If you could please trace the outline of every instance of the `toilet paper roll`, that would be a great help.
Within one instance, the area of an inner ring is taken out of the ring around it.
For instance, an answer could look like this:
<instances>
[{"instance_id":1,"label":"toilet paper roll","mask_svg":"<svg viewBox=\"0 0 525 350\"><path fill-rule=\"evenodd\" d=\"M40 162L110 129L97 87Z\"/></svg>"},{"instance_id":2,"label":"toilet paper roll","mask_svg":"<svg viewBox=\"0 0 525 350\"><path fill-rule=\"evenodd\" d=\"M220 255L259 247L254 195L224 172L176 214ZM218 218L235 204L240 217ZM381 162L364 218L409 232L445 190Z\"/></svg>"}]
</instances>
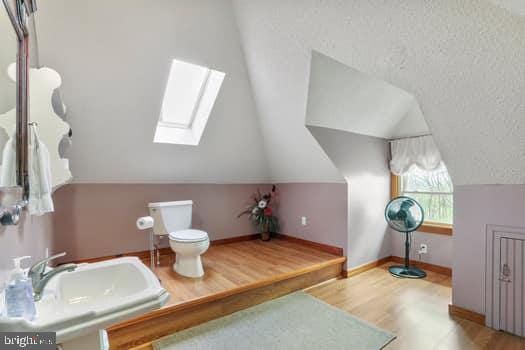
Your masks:
<instances>
[{"instance_id":1,"label":"toilet paper roll","mask_svg":"<svg viewBox=\"0 0 525 350\"><path fill-rule=\"evenodd\" d=\"M138 229L142 230L150 228L152 228L154 224L154 219L150 216L144 216L146 217L142 217L138 218L136 224Z\"/></svg>"}]
</instances>

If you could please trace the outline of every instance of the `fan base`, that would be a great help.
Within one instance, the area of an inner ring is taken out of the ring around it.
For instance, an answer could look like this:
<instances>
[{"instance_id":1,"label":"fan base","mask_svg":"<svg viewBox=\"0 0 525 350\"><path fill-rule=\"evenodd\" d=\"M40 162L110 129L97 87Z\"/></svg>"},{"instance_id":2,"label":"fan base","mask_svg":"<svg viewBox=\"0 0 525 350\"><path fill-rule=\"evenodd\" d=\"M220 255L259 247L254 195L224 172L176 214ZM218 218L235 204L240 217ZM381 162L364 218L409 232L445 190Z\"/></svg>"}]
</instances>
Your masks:
<instances>
[{"instance_id":1,"label":"fan base","mask_svg":"<svg viewBox=\"0 0 525 350\"><path fill-rule=\"evenodd\" d=\"M412 279L422 278L426 277L426 272L418 268L411 266L408 267L395 265L396 266L390 266L388 269L391 274L395 277L404 278L414 278Z\"/></svg>"}]
</instances>

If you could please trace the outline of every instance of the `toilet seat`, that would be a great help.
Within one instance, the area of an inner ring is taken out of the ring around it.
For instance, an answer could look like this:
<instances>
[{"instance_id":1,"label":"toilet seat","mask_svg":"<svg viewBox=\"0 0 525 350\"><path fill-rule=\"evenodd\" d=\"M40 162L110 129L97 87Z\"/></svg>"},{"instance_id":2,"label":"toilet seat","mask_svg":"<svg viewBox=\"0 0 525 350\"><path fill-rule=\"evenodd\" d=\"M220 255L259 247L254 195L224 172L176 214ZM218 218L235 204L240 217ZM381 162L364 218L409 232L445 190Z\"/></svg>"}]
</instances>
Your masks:
<instances>
[{"instance_id":1,"label":"toilet seat","mask_svg":"<svg viewBox=\"0 0 525 350\"><path fill-rule=\"evenodd\" d=\"M203 241L208 240L208 235L206 231L191 229L186 230L182 230L174 232L169 233L169 239L174 241L186 243L190 243L199 242Z\"/></svg>"}]
</instances>

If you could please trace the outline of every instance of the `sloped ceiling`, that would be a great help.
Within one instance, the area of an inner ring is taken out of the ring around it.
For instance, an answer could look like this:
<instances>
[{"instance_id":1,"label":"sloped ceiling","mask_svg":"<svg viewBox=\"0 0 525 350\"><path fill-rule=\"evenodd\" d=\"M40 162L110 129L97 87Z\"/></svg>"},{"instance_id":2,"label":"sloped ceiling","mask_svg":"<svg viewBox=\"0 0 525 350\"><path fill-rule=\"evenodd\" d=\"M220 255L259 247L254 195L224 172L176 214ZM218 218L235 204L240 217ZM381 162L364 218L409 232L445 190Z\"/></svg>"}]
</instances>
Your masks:
<instances>
[{"instance_id":1,"label":"sloped ceiling","mask_svg":"<svg viewBox=\"0 0 525 350\"><path fill-rule=\"evenodd\" d=\"M312 55L306 117L306 125L336 129L357 134L389 139L427 134L429 131L416 99L412 94L389 84L382 80L371 77L313 50Z\"/></svg>"},{"instance_id":2,"label":"sloped ceiling","mask_svg":"<svg viewBox=\"0 0 525 350\"><path fill-rule=\"evenodd\" d=\"M339 180L336 170L304 127L310 66L311 49L317 50L349 66L413 93L450 171L455 185L525 183L525 63L525 19L501 7L485 1L471 0L417 1L405 0L393 2L379 0L339 1L233 0L247 63L259 113L272 176L278 181L300 181Z\"/></svg>"},{"instance_id":3,"label":"sloped ceiling","mask_svg":"<svg viewBox=\"0 0 525 350\"><path fill-rule=\"evenodd\" d=\"M67 120L73 128L73 141L66 157L70 159L75 182L90 183L256 183L270 181L258 119L232 6L229 1L204 0L111 0L55 0L40 2L37 16L40 63L57 71L62 75L61 97L67 108ZM199 146L190 146L152 143L171 62L175 58L210 67L227 73Z\"/></svg>"}]
</instances>

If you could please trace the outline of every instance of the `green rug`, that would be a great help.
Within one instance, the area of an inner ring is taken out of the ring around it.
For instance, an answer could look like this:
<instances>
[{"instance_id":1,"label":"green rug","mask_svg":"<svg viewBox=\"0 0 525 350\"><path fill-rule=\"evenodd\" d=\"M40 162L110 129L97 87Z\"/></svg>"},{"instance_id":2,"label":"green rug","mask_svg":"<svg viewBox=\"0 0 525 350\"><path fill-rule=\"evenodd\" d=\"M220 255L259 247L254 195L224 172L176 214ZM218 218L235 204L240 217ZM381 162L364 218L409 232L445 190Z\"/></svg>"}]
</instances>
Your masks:
<instances>
[{"instance_id":1,"label":"green rug","mask_svg":"<svg viewBox=\"0 0 525 350\"><path fill-rule=\"evenodd\" d=\"M179 332L156 341L153 345L155 350L237 350L316 349L331 349L374 350L381 349L396 337L392 334L369 324L344 311L331 306L303 292L297 292L292 294L285 296Z\"/></svg>"}]
</instances>

